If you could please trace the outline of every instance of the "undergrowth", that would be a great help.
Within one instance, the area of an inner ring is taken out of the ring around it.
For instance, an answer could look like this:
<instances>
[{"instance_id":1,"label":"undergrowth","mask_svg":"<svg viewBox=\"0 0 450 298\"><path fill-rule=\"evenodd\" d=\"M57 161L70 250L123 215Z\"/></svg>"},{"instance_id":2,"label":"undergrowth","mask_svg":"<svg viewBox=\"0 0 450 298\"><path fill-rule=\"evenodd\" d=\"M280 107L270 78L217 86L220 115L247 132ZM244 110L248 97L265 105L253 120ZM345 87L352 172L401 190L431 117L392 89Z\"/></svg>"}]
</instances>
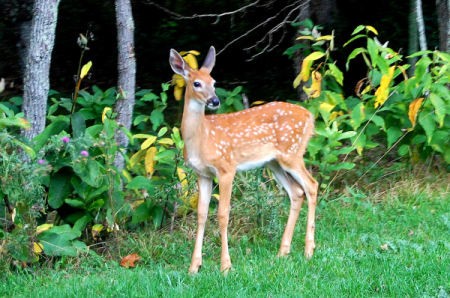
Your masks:
<instances>
[{"instance_id":1,"label":"undergrowth","mask_svg":"<svg viewBox=\"0 0 450 298\"><path fill-rule=\"evenodd\" d=\"M46 263L8 273L0 279L0 296L28 297L38 295L49 297L85 297L96 295L107 297L179 296L184 297L213 296L245 297L257 295L261 297L346 296L372 296L448 297L450 291L449 254L450 208L450 191L448 174L428 172L418 167L407 171L394 171L366 188L348 188L333 197L322 197L317 209L316 234L317 245L314 257L308 262L303 256L304 243L305 209L301 213L294 237L291 256L279 259L275 257L288 214L288 198L271 186L270 177L249 179L252 171L238 178L231 214L229 247L234 269L225 277L219 272L220 244L215 203L211 207L204 244L204 263L199 275L192 277L187 274L196 228L195 214L182 215L175 220L172 226L167 225L157 231L150 224L132 232L127 231L117 232L115 240L105 239L106 247L102 255L91 252L77 258L66 257L49 259ZM120 258L134 252L142 256L136 268L125 269L119 266Z\"/></svg>"}]
</instances>

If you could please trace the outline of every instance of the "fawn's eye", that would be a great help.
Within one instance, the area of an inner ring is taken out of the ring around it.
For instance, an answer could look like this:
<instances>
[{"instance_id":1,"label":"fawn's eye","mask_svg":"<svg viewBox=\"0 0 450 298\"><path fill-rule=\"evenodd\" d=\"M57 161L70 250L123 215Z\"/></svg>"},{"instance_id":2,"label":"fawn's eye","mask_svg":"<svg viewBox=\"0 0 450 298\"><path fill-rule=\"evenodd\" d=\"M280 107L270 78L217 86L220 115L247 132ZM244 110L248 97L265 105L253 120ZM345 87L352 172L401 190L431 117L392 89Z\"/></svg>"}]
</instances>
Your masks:
<instances>
[{"instance_id":1,"label":"fawn's eye","mask_svg":"<svg viewBox=\"0 0 450 298\"><path fill-rule=\"evenodd\" d=\"M197 88L201 87L201 83L197 81L196 80L193 84L194 87Z\"/></svg>"}]
</instances>

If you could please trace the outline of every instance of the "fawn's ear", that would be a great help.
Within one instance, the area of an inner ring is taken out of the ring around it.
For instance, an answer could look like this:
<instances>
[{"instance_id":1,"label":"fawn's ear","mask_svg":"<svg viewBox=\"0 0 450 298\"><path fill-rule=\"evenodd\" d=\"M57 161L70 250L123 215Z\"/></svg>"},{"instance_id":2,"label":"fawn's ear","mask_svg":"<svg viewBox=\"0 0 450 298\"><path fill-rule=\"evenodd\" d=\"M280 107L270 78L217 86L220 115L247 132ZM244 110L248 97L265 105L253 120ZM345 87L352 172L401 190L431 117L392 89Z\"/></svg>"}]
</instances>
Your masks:
<instances>
[{"instance_id":1,"label":"fawn's ear","mask_svg":"<svg viewBox=\"0 0 450 298\"><path fill-rule=\"evenodd\" d=\"M211 73L212 70L215 64L216 56L216 52L214 47L212 46L211 46L206 57L202 66L201 69L205 70L207 73Z\"/></svg>"},{"instance_id":2,"label":"fawn's ear","mask_svg":"<svg viewBox=\"0 0 450 298\"><path fill-rule=\"evenodd\" d=\"M172 69L175 73L180 75L186 78L188 74L188 71L187 66L184 60L181 56L176 50L172 49L171 48L170 53L169 62Z\"/></svg>"}]
</instances>

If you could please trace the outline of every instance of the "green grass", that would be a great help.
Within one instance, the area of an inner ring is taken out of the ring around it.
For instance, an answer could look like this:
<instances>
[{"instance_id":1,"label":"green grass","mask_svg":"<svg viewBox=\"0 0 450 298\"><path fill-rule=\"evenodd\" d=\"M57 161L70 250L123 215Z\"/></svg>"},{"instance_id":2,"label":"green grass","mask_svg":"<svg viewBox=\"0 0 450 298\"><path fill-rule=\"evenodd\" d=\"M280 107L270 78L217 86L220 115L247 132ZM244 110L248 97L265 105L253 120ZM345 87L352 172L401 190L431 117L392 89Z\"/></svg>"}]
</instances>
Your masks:
<instances>
[{"instance_id":1,"label":"green grass","mask_svg":"<svg viewBox=\"0 0 450 298\"><path fill-rule=\"evenodd\" d=\"M111 258L92 254L83 258L56 260L53 266L34 267L24 272L9 273L0 279L0 297L240 297L448 297L450 293L450 199L447 176L438 181L428 183L409 180L395 184L386 185L388 192L372 191L370 195L354 191L342 194L333 200L322 200L318 207L316 229L316 251L312 260L305 260L303 254L305 213L303 209L296 231L290 257L280 259L275 257L288 211L285 198L267 198L268 208L261 204L255 207L255 198L249 197L234 202L230 234L230 252L234 269L225 277L219 271L220 247L216 219L211 214L205 239L203 267L198 275L191 276L187 274L194 237L195 219L192 215L178 222L173 233L146 230L122 236L117 246L112 246L110 253ZM143 257L136 268L126 270L118 265L117 258L135 252Z\"/></svg>"}]
</instances>

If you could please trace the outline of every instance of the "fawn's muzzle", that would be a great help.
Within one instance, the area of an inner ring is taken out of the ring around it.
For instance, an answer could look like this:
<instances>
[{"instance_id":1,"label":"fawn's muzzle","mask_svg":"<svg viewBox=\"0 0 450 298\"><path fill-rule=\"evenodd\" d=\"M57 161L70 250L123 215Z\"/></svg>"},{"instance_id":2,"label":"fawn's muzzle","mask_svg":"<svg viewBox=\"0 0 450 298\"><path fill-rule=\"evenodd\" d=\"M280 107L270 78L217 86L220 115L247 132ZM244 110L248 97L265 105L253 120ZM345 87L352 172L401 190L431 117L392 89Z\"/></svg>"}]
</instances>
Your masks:
<instances>
[{"instance_id":1,"label":"fawn's muzzle","mask_svg":"<svg viewBox=\"0 0 450 298\"><path fill-rule=\"evenodd\" d=\"M216 96L209 98L206 103L206 104L209 109L213 109L214 110L220 107L220 101L218 97Z\"/></svg>"}]
</instances>

